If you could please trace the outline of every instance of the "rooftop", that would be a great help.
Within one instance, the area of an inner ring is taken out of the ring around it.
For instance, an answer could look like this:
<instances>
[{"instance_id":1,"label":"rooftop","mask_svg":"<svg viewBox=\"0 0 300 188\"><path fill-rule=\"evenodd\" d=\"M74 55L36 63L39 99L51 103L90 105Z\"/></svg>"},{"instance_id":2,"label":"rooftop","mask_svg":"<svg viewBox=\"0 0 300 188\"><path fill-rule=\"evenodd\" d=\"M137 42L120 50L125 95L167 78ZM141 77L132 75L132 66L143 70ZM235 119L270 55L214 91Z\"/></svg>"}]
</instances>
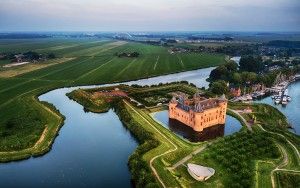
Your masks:
<instances>
[{"instance_id":1,"label":"rooftop","mask_svg":"<svg viewBox=\"0 0 300 188\"><path fill-rule=\"evenodd\" d=\"M213 168L202 166L190 163L188 163L187 166L190 171L191 172L198 177L202 177L206 178L207 177L212 177L210 176L214 175L215 171Z\"/></svg>"}]
</instances>

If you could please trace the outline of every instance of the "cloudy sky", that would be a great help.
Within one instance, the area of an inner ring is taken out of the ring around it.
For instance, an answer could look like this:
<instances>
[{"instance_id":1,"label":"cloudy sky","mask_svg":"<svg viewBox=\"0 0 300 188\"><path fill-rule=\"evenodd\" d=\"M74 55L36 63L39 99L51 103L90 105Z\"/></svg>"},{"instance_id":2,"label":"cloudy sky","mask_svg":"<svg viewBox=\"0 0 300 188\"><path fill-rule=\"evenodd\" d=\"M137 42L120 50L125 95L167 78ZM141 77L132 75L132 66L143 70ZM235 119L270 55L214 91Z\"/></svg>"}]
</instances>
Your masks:
<instances>
[{"instance_id":1,"label":"cloudy sky","mask_svg":"<svg viewBox=\"0 0 300 188\"><path fill-rule=\"evenodd\" d=\"M3 31L300 31L300 0L0 0L0 32Z\"/></svg>"}]
</instances>

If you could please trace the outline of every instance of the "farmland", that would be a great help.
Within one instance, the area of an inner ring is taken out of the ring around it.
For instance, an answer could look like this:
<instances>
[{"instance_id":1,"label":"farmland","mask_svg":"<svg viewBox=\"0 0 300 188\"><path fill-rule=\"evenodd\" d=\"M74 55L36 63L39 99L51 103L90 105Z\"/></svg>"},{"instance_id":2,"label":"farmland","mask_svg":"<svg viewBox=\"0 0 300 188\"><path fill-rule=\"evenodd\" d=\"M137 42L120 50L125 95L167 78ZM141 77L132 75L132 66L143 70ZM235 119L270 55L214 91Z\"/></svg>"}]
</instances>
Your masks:
<instances>
[{"instance_id":1,"label":"farmland","mask_svg":"<svg viewBox=\"0 0 300 188\"><path fill-rule=\"evenodd\" d=\"M154 46L137 43L95 39L26 39L22 40L0 40L0 53L10 52L19 53L30 51L34 51L40 53L54 53L58 59L66 60L58 63L50 63L46 66L37 68L27 67L28 66L33 66L29 64L14 68L27 71L19 72L11 68L7 69L2 67L0 70L0 138L0 155L1 161L6 161L20 159L41 153L41 151L48 151L58 129L62 125L63 117L50 105L46 105L39 102L36 97L41 94L52 89L68 86L109 83L149 77L159 75L214 66L224 63L225 56L221 54L191 53L170 55L167 48L159 46ZM136 58L117 57L115 54L121 52L133 52L136 51L141 55ZM47 133L44 139L40 140L42 133ZM2 65L8 63L7 61L1 61ZM38 142L39 146L34 145Z\"/></svg>"}]
</instances>

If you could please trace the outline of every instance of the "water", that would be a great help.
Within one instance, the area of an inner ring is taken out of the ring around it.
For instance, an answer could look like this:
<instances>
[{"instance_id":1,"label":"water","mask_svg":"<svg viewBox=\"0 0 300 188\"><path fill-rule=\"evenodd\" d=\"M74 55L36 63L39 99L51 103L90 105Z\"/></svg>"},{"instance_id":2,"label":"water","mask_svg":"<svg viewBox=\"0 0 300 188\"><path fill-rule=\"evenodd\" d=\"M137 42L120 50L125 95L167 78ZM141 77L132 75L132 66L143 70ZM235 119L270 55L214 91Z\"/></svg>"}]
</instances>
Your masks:
<instances>
[{"instance_id":1,"label":"water","mask_svg":"<svg viewBox=\"0 0 300 188\"><path fill-rule=\"evenodd\" d=\"M226 120L225 125L218 125L204 129L202 132L197 132L193 131L193 129L175 120L169 119L168 114L168 110L164 110L164 111L157 112L153 114L154 119L159 122L165 127L173 132L180 137L188 140L194 142L204 141L213 139L221 136L228 135L232 134L239 131L242 127L241 123L236 119L235 118L228 115L226 116Z\"/></svg>"},{"instance_id":2,"label":"water","mask_svg":"<svg viewBox=\"0 0 300 188\"><path fill-rule=\"evenodd\" d=\"M132 187L130 179L130 173L127 164L128 158L133 152L137 146L137 143L128 130L123 126L118 117L112 110L104 114L85 113L82 106L73 101L68 99L65 94L79 88L91 88L96 86L80 86L82 87L63 88L54 90L40 96L40 101L46 101L54 105L66 118L65 123L59 132L59 136L55 140L51 151L41 157L15 162L0 164L0 185L7 187L103 187L107 188L112 187ZM186 80L194 83L199 87L208 87L207 79L212 68L197 70L140 80L128 82L124 84L132 84L149 85L169 82ZM117 85L115 83L101 86Z\"/></svg>"},{"instance_id":3,"label":"water","mask_svg":"<svg viewBox=\"0 0 300 188\"><path fill-rule=\"evenodd\" d=\"M289 94L292 98L292 101L290 102L286 105L285 106L281 105L275 105L273 100L269 97L268 97L256 102L265 103L271 105L275 107L283 113L287 118L289 122L292 126L293 128L291 131L298 135L300 135L300 90L300 80L289 85L288 90Z\"/></svg>"},{"instance_id":4,"label":"water","mask_svg":"<svg viewBox=\"0 0 300 188\"><path fill-rule=\"evenodd\" d=\"M235 62L239 65L239 64L241 57L239 56L234 56L236 57L231 57L233 58L229 59Z\"/></svg>"},{"instance_id":5,"label":"water","mask_svg":"<svg viewBox=\"0 0 300 188\"><path fill-rule=\"evenodd\" d=\"M55 105L66 117L65 124L60 131L60 135L56 138L51 151L42 157L36 158L32 158L28 160L0 165L0 184L6 187L95 187L100 185L104 187L131 187L130 178L127 165L128 156L132 153L137 146L135 139L130 134L123 126L115 113L111 110L107 113L100 114L90 113L85 113L82 106L70 100L64 95L67 90L63 90L53 91L40 97L41 100L45 100ZM114 181L116 176L119 181Z\"/></svg>"}]
</instances>

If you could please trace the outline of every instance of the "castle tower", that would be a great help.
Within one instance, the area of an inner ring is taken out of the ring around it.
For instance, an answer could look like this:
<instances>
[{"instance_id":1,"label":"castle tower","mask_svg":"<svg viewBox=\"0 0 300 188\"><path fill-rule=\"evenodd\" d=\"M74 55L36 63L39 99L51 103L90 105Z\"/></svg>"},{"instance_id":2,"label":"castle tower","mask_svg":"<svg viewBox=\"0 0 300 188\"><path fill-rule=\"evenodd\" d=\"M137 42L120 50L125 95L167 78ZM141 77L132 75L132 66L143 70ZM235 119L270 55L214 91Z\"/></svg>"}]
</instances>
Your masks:
<instances>
[{"instance_id":1,"label":"castle tower","mask_svg":"<svg viewBox=\"0 0 300 188\"><path fill-rule=\"evenodd\" d=\"M175 119L176 115L176 107L178 103L175 97L173 97L171 101L169 103L169 118Z\"/></svg>"},{"instance_id":2,"label":"castle tower","mask_svg":"<svg viewBox=\"0 0 300 188\"><path fill-rule=\"evenodd\" d=\"M224 94L220 97L219 98L220 113L219 124L225 124L226 120L226 114L227 104L227 100L225 94Z\"/></svg>"}]
</instances>

